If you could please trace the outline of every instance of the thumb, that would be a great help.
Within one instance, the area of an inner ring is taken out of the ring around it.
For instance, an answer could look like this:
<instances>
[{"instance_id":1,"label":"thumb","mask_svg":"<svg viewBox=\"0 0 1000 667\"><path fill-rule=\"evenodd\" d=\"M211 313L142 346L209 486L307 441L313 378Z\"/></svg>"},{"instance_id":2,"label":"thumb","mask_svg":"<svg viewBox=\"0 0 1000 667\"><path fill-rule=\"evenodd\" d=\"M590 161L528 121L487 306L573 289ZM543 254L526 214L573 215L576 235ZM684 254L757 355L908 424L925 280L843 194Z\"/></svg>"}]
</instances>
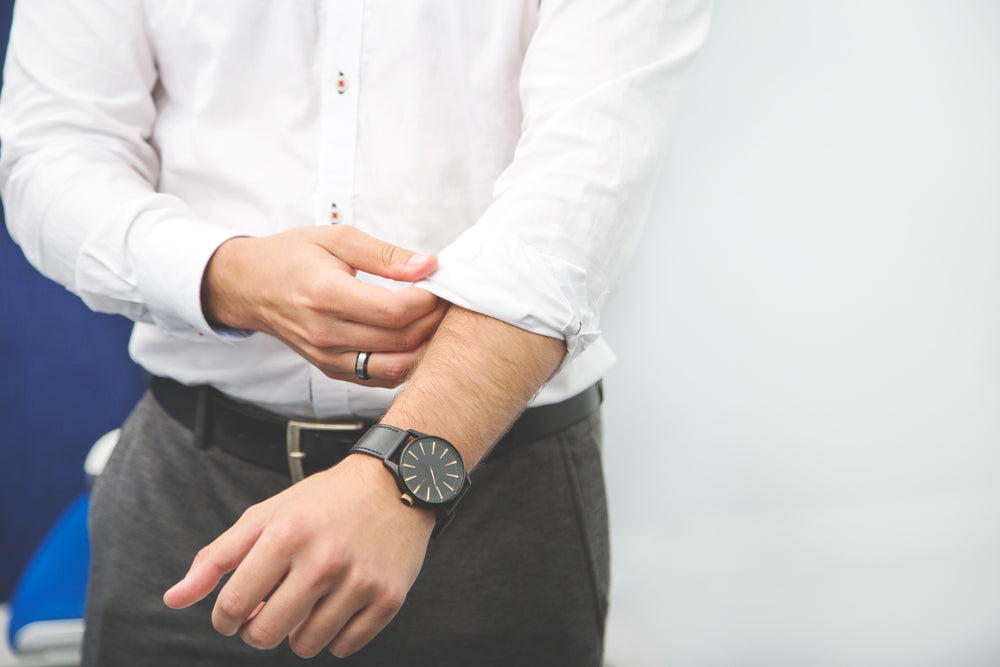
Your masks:
<instances>
[{"instance_id":1,"label":"thumb","mask_svg":"<svg viewBox=\"0 0 1000 667\"><path fill-rule=\"evenodd\" d=\"M433 254L419 253L390 244L369 235L349 225L341 224L328 228L330 235L324 235L319 242L330 253L357 270L402 282L414 282L426 278L437 269L437 257Z\"/></svg>"}]
</instances>

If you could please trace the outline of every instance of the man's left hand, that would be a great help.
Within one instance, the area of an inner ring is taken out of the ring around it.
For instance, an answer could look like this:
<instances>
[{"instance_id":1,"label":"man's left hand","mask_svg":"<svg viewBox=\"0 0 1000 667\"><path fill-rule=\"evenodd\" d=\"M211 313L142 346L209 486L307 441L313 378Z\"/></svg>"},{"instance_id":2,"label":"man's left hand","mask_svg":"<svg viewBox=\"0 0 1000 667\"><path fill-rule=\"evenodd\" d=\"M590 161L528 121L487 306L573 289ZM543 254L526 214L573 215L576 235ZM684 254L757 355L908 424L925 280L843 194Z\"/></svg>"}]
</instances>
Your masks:
<instances>
[{"instance_id":1,"label":"man's left hand","mask_svg":"<svg viewBox=\"0 0 1000 667\"><path fill-rule=\"evenodd\" d=\"M433 512L404 506L392 478L374 457L352 455L330 470L316 474L250 509L227 531L199 552L185 577L165 594L164 601L171 608L185 608L208 596L226 573L236 570L219 593L212 614L214 628L224 635L239 633L247 644L261 649L274 648L288 636L292 650L301 657L312 657L327 647L337 657L351 655L370 641L394 618L419 573L434 524Z\"/></svg>"}]
</instances>

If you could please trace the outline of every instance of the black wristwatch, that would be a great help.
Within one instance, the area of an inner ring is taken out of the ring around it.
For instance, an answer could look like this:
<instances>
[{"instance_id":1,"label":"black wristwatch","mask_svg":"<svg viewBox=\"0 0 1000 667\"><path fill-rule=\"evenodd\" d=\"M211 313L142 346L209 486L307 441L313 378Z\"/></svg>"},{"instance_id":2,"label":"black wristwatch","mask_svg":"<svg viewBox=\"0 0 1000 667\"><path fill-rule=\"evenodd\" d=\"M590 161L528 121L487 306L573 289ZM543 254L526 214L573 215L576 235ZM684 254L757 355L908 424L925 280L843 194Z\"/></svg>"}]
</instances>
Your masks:
<instances>
[{"instance_id":1,"label":"black wristwatch","mask_svg":"<svg viewBox=\"0 0 1000 667\"><path fill-rule=\"evenodd\" d=\"M442 438L378 423L367 431L352 447L349 453L363 453L382 459L384 466L394 475L403 502L409 506L428 507L436 512L438 519L431 537L438 537L454 517L455 509L470 487L471 483L458 450L450 443Z\"/></svg>"}]
</instances>

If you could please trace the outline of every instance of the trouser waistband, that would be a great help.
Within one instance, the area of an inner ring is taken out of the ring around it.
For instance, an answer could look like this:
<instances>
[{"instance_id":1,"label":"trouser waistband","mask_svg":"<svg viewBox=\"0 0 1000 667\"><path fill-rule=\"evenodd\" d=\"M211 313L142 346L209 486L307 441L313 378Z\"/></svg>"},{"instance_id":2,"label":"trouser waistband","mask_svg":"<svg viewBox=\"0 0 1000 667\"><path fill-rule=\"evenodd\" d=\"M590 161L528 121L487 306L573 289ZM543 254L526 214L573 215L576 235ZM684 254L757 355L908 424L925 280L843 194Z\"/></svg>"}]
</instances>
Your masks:
<instances>
[{"instance_id":1,"label":"trouser waistband","mask_svg":"<svg viewBox=\"0 0 1000 667\"><path fill-rule=\"evenodd\" d=\"M168 378L153 377L150 387L152 394L167 413L194 433L195 448L216 447L239 459L280 473L289 474L290 456L299 459L308 474L329 468L341 461L360 436L377 422L370 420L352 420L312 421L290 419L231 399L209 386L187 386ZM598 409L602 401L602 388L599 382L563 402L527 409L494 448L491 456L500 456L518 445L539 439L563 429L585 418Z\"/></svg>"}]
</instances>

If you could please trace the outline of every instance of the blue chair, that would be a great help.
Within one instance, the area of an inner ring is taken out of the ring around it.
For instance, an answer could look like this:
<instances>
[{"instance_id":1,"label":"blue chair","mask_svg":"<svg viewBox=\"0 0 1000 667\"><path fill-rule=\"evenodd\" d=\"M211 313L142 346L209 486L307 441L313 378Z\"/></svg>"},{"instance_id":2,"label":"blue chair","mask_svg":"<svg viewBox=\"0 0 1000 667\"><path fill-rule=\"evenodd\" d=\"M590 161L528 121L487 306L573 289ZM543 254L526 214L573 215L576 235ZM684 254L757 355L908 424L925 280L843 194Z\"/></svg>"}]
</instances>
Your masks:
<instances>
[{"instance_id":1,"label":"blue chair","mask_svg":"<svg viewBox=\"0 0 1000 667\"><path fill-rule=\"evenodd\" d=\"M35 551L19 577L10 600L10 614L7 637L16 658L32 665L67 666L79 664L84 625L83 616L90 556L90 550L87 521L91 494L88 490L75 499L63 512ZM91 482L100 474L117 441L118 433L117 429L100 438L91 449L84 465L88 478Z\"/></svg>"},{"instance_id":2,"label":"blue chair","mask_svg":"<svg viewBox=\"0 0 1000 667\"><path fill-rule=\"evenodd\" d=\"M87 522L90 494L86 492L73 501L52 527L21 574L10 601L9 642L16 655L42 655L60 652L79 652L84 628L83 614L90 555Z\"/></svg>"}]
</instances>

